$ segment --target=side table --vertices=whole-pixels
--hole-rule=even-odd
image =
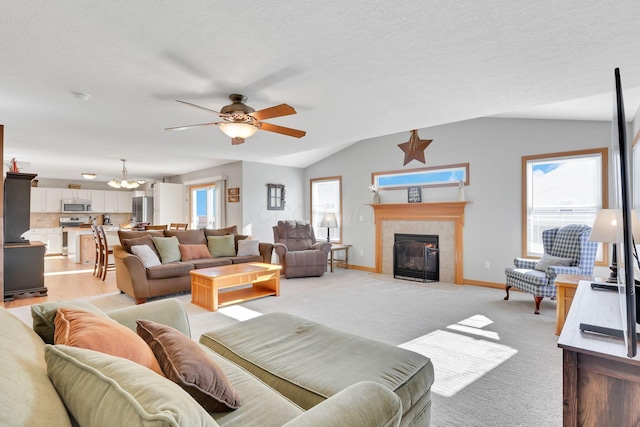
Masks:
[[[348,257],[349,249],[353,245],[332,245],[331,247],[329,263],[330,265],[330,271],[333,272],[334,264],[338,262],[343,262],[346,269],[350,268],[349,267],[349,261]],[[344,251],[345,255],[344,259],[334,259],[334,253],[339,251]]]
[[[600,281],[603,279],[589,276],[562,274],[556,276],[555,284],[557,288],[557,305],[556,328],[556,335],[560,335],[571,306],[579,281]]]

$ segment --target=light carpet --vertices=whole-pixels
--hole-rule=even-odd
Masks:
[[[280,311],[307,318],[335,328],[409,349],[430,357],[434,364],[436,378],[432,391],[432,426],[560,426],[562,422],[562,354],[555,335],[555,301],[543,300],[540,315],[533,315],[534,303],[531,295],[513,291],[509,301],[503,301],[504,290],[464,285],[413,282],[355,270],[337,269],[318,278],[282,279],[280,297],[268,297],[222,308],[215,313],[190,304],[190,294],[173,295],[184,304],[190,319],[192,336],[196,339],[204,332],[264,313]],[[119,293],[83,298],[104,310],[108,310],[134,305],[132,298]],[[29,306],[10,310],[31,326]]]

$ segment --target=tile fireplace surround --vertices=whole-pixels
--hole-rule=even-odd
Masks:
[[[440,261],[440,280],[443,282],[459,284],[463,284],[463,240],[464,210],[467,202],[439,202],[431,203],[373,204],[376,233],[375,272],[393,275],[393,246],[395,233],[428,234],[434,234],[439,236]]]

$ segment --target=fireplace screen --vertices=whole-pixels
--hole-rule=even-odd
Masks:
[[[439,265],[438,242],[438,235],[432,235],[395,234],[393,252],[393,259],[394,263],[393,268],[394,278],[426,282],[439,281]]]

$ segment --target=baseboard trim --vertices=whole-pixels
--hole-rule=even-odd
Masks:
[[[505,284],[503,283],[491,282],[474,280],[472,279],[464,279],[463,282],[465,284],[477,286],[487,287],[499,289],[505,289]]]
[[[369,272],[374,273],[376,272],[375,267],[371,267],[361,266],[357,265],[349,264],[349,269],[359,270],[361,271],[365,271]]]

